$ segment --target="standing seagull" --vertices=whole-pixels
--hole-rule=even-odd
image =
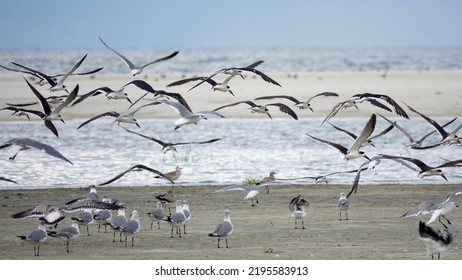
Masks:
[[[250,106],[251,113],[261,113],[266,114],[269,118],[273,119],[272,118],[269,112],[268,106],[274,106],[278,107],[280,111],[284,113],[289,115],[296,120],[298,120],[298,117],[294,111],[288,106],[282,103],[272,103],[264,105],[258,105],[256,104],[252,101],[241,101],[229,104],[217,108],[212,111],[217,111],[227,107],[235,106],[244,103]]]
[[[462,163],[462,159],[446,162],[438,166],[434,167],[429,166],[420,160],[413,158],[398,156],[387,155],[381,154],[384,158],[402,160],[408,161],[412,163],[417,166],[420,170],[418,175],[420,179],[421,178],[422,178],[430,176],[439,176],[443,177],[446,181],[448,181],[441,168],[450,167],[460,167]]]
[[[124,206],[122,203],[118,205],[122,207],[118,210],[117,216],[112,219],[110,223],[110,226],[113,231],[113,242],[116,242],[115,239],[116,232],[119,232],[119,242],[122,242],[122,232],[121,232],[117,229],[119,228],[124,224],[128,221],[127,220],[125,212]]]
[[[78,62],[57,82],[51,77],[45,74],[38,71],[21,65],[17,63],[11,62],[15,65],[26,69],[36,74],[47,81],[51,87],[49,89],[51,92],[63,90],[67,91],[65,84],[64,86],[64,81],[80,66],[87,56],[87,54]]]
[[[286,95],[282,95],[264,96],[256,98],[254,99],[256,100],[271,99],[280,98],[284,98],[289,100],[293,102],[295,106],[299,108],[300,110],[307,109],[311,110],[313,113],[314,111],[311,106],[310,101],[314,98],[321,96],[325,96],[328,97],[333,96],[337,97],[340,96],[336,93],[332,92],[323,92],[318,94],[317,94],[309,98],[305,101],[300,101],[294,97]]]
[[[137,210],[133,210],[131,214],[131,219],[119,227],[118,226],[118,230],[125,236],[125,246],[127,246],[127,237],[131,235],[132,242],[132,246],[134,246],[134,239],[135,235],[139,232],[141,228],[139,220],[139,215]]]
[[[347,210],[348,211],[350,207],[350,205],[349,201],[346,197],[346,194],[343,192],[341,192],[339,200],[337,206],[338,211],[339,209],[340,216],[339,220],[342,220],[342,212],[345,212],[346,218],[347,221],[349,219]]]
[[[217,138],[205,141],[197,142],[184,142],[172,143],[164,142],[160,140],[153,137],[144,135],[130,130],[122,126],[120,126],[128,132],[134,134],[138,135],[149,140],[153,141],[162,146],[162,151],[164,154],[170,151],[177,152],[176,148],[174,147],[178,146],[183,145],[202,144],[205,144],[212,143],[216,141],[221,140],[221,138]]]
[[[301,220],[302,222],[302,228],[305,229],[304,222],[304,218],[306,215],[306,207],[310,206],[309,205],[309,202],[303,198],[301,198],[301,195],[296,196],[298,197],[293,198],[289,204],[289,209],[292,213],[292,217],[294,218],[295,224],[295,229],[297,229],[297,220]]]
[[[171,228],[171,238],[173,238],[173,229],[176,228],[176,232],[181,238],[181,226],[185,224],[186,223],[186,219],[185,215],[183,211],[183,204],[181,200],[177,200],[176,203],[176,210],[174,214],[167,216],[166,221],[170,224]]]
[[[369,159],[364,152],[359,150],[363,144],[369,137],[372,133],[375,127],[376,121],[376,115],[372,114],[371,118],[369,120],[366,124],[361,133],[356,139],[352,146],[349,149],[339,144],[335,143],[325,140],[314,137],[307,133],[308,136],[316,140],[331,146],[339,150],[344,155],[344,159],[349,160],[354,159],[360,157],[364,157],[367,159]]]
[[[104,46],[112,51],[122,59],[131,71],[131,74],[134,76],[142,73],[144,68],[152,64],[170,59],[171,58],[172,58],[178,54],[178,51],[176,51],[171,54],[167,56],[148,63],[144,64],[140,66],[134,64],[126,57],[112,48],[110,47],[103,41],[101,37],[99,37],[99,39],[103,44]]]
[[[46,241],[48,236],[46,230],[45,224],[43,221],[39,221],[39,224],[38,229],[34,230],[28,234],[26,235],[16,236],[18,237],[22,240],[24,240],[30,242],[34,244],[34,256],[39,256],[39,254],[40,244]]]
[[[65,157],[57,150],[51,146],[29,138],[14,138],[7,141],[0,145],[0,150],[7,147],[11,147],[9,155],[9,160],[14,160],[19,152],[27,150],[33,148],[40,150],[42,150],[47,154],[52,156],[63,160],[73,165],[73,163]]]
[[[231,212],[227,208],[224,212],[224,218],[222,222],[217,225],[213,231],[208,235],[211,237],[217,237],[218,239],[218,248],[220,248],[220,240],[225,237],[226,247],[226,248],[230,248],[228,246],[228,238],[233,232],[234,227],[231,221],[231,216],[230,218]]]
[[[154,220],[155,221],[157,221],[158,225],[158,229],[160,229],[160,220],[162,220],[163,219],[165,215],[161,201],[158,201],[156,204],[156,208],[155,208],[147,213],[151,220],[151,228],[152,230]]]
[[[72,226],[68,227],[62,228],[56,231],[49,231],[47,232],[49,236],[60,238],[65,240],[66,242],[66,249],[67,253],[70,253],[69,246],[69,244],[71,240],[75,240],[80,236],[80,232],[78,223],[75,221],[70,225]]]
[[[75,216],[70,218],[78,223],[78,225],[85,225],[87,228],[87,236],[90,236],[89,231],[89,224],[93,223],[94,219],[93,218],[92,209],[85,209],[84,212],[79,213],[77,216]]]
[[[407,105],[410,110],[418,114],[419,115],[436,128],[437,131],[441,134],[442,138],[440,142],[444,145],[461,144],[460,138],[455,134],[462,128],[462,123],[450,132],[449,133],[440,125],[435,121],[412,108],[408,105]]]
[[[64,102],[63,102],[52,111],[47,101],[25,78],[26,82],[34,94],[38,99],[42,107],[43,112],[37,111],[44,122],[45,126],[51,130],[59,138],[57,130],[52,122],[54,120],[59,120],[65,122],[60,114],[61,110],[71,103],[76,97],[79,89],[79,85],[77,85],[67,97]]]
[[[445,252],[448,248],[449,244],[453,243],[453,236],[447,228],[436,230],[425,224],[424,222],[420,221],[419,224],[419,230],[420,240],[425,244],[428,255],[431,255],[433,261],[434,257],[434,254],[438,253],[438,259],[440,259],[440,253]]]

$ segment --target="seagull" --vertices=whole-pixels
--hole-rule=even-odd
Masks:
[[[168,216],[165,220],[166,221],[170,224],[171,228],[171,238],[173,238],[173,228],[177,228],[177,235],[178,233],[180,238],[181,236],[181,226],[185,224],[186,223],[186,219],[185,215],[183,211],[183,204],[181,200],[177,200],[176,203],[176,212]]]
[[[80,200],[70,204],[59,205],[55,205],[41,204],[35,207],[19,212],[10,216],[14,219],[29,218],[37,218],[42,221],[43,221],[48,225],[55,225],[65,218],[67,214],[72,212],[83,211],[86,209],[94,210],[99,209],[118,210],[124,206],[116,205],[100,201],[88,200]]]
[[[54,231],[46,231],[49,236],[60,238],[65,240],[66,242],[66,249],[67,253],[70,253],[69,246],[69,244],[71,240],[75,240],[80,236],[80,232],[78,223],[75,220],[71,225],[70,227],[61,228],[61,229]]]
[[[448,133],[444,128],[435,121],[412,108],[408,105],[407,105],[410,110],[418,114],[419,115],[436,128],[437,131],[441,134],[442,138],[440,142],[444,145],[461,144],[460,138],[455,134],[462,128],[462,123],[458,125],[455,129]]]
[[[441,168],[450,167],[459,167],[462,162],[462,159],[446,162],[438,166],[434,167],[429,166],[420,160],[418,159],[406,157],[389,155],[381,154],[384,158],[393,159],[404,160],[412,163],[417,166],[420,170],[418,175],[420,179],[421,178],[422,178],[430,176],[439,176],[443,177],[446,181],[448,181]],[[413,168],[412,168],[410,169],[417,170]]]
[[[25,79],[26,82],[41,104],[43,112],[35,111],[38,115],[44,122],[45,126],[49,129],[58,137],[58,133],[56,128],[52,122],[54,120],[59,120],[65,123],[60,114],[61,110],[71,103],[76,97],[79,89],[79,85],[77,85],[67,97],[66,100],[53,110],[52,111],[48,103],[44,97]],[[28,112],[34,112],[29,110]]]
[[[127,123],[136,125],[137,127],[141,127],[140,126],[137,121],[134,117],[134,114],[138,112],[141,108],[141,107],[138,108],[126,114],[121,114],[115,111],[111,111],[103,113],[92,118],[84,122],[77,127],[77,130],[91,122],[102,117],[111,117],[115,118],[114,122],[116,122],[120,125],[121,121],[123,123]]]
[[[134,134],[138,135],[142,137],[150,140],[153,141],[162,146],[162,151],[164,154],[170,151],[177,152],[176,148],[174,147],[182,145],[203,144],[206,144],[215,142],[219,140],[221,140],[221,138],[215,138],[210,140],[198,142],[184,142],[172,143],[164,142],[160,140],[153,137],[144,135],[130,130],[122,126],[120,126],[128,132]]]
[[[339,150],[344,155],[344,159],[351,160],[360,157],[364,157],[369,160],[368,156],[362,151],[358,151],[363,144],[369,137],[372,133],[375,127],[376,121],[376,115],[372,114],[371,118],[369,120],[366,124],[358,138],[357,137],[353,145],[349,149],[341,145],[325,140],[310,135],[310,134],[306,133],[308,136],[316,140],[331,146]]]
[[[339,200],[337,206],[338,211],[339,209],[340,216],[339,220],[342,220],[342,212],[345,212],[346,218],[347,221],[348,219],[348,213],[347,211],[349,210],[350,206],[349,200],[346,198],[346,194],[343,192],[341,192]]]
[[[216,193],[229,191],[240,190],[244,190],[247,194],[244,199],[245,200],[250,199],[252,204],[250,205],[255,207],[254,200],[258,203],[259,203],[257,196],[259,192],[258,188],[262,186],[261,184],[255,184],[257,185],[246,186],[240,185],[230,186],[217,190],[211,193]]]
[[[408,115],[401,106],[389,96],[381,94],[364,93],[362,94],[356,94],[346,100],[335,105],[332,110],[328,115],[323,121],[321,125],[328,120],[335,116],[341,109],[345,109],[351,107],[356,107],[358,110],[357,104],[367,101],[371,103],[371,104],[375,106],[383,109],[390,112],[392,111],[390,108],[380,102],[379,100],[383,100],[389,104],[393,107],[397,115],[401,116],[407,119],[409,119]]]
[[[228,246],[228,238],[233,232],[234,227],[231,221],[231,214],[230,210],[226,209],[224,212],[224,218],[222,222],[217,225],[214,229],[208,236],[213,237],[217,237],[218,239],[218,248],[220,248],[220,240],[225,237],[226,247],[226,248],[230,248]]]
[[[191,219],[192,218],[189,206],[189,202],[187,200],[183,200],[182,202],[182,206],[183,212],[185,216],[186,220],[183,226],[183,233],[186,234],[186,223],[188,223]]]
[[[304,222],[304,220],[303,220],[306,215],[307,214],[305,209],[309,206],[309,202],[303,198],[301,198],[301,195],[296,196],[298,197],[293,198],[289,204],[289,209],[292,213],[292,217],[294,218],[295,222],[295,229],[297,229],[297,220],[301,220],[302,222],[302,228],[305,229]]]
[[[173,123],[177,126],[173,129],[176,130],[184,125],[189,124],[196,124],[203,119],[207,120],[206,115],[211,115],[222,118],[226,118],[218,112],[212,111],[201,111],[194,113],[190,110],[189,110],[179,102],[166,100],[160,100],[138,107],[140,108],[153,105],[165,104],[169,106],[175,110],[180,114],[180,118]]]
[[[93,220],[97,222],[98,224],[98,233],[100,232],[100,228],[103,223],[105,226],[105,233],[107,233],[107,224],[112,218],[112,211],[106,209],[104,210],[95,210],[95,214],[93,216]]]
[[[445,252],[448,248],[449,244],[453,243],[453,236],[447,228],[436,230],[425,224],[424,222],[420,221],[419,224],[419,231],[420,239],[425,245],[427,252],[427,254],[432,256],[432,261],[434,258],[434,254],[438,253],[438,259],[440,259],[440,253]]]
[[[132,248],[134,245],[134,238],[135,236],[141,229],[139,218],[139,214],[137,210],[133,210],[131,214],[131,219],[126,221],[126,222],[119,227],[117,228],[125,237],[125,246],[127,246],[127,237],[131,235],[132,243]]]
[[[121,236],[122,238],[122,232],[121,232],[117,229],[119,228],[124,224],[128,221],[127,220],[125,212],[124,206],[122,203],[118,205],[122,208],[118,209],[117,217],[116,215],[111,221],[109,225],[113,231],[113,242],[117,242],[115,240],[115,236],[116,232],[119,232],[120,234],[119,238],[119,242],[122,242]]]
[[[89,188],[89,192],[87,195],[79,197],[67,202],[66,205],[72,204],[78,201],[89,200],[100,201],[99,196],[97,192],[97,186],[95,185],[91,185],[87,188]],[[106,201],[104,202],[108,202],[110,201]]]
[[[177,55],[179,51],[176,51],[169,55],[148,63],[139,66],[132,63],[129,59],[106,44],[100,36],[99,39],[103,44],[104,46],[112,51],[122,59],[131,71],[131,75],[135,76],[136,75],[140,74],[143,72],[144,68],[152,64],[170,59]]]
[[[0,149],[11,147],[9,154],[9,159],[14,160],[19,152],[34,148],[39,150],[43,150],[47,154],[54,157],[61,159],[73,165],[73,163],[65,157],[57,150],[51,146],[35,140],[28,138],[13,138],[0,145]]]
[[[119,179],[129,172],[137,172],[145,170],[158,175],[160,177],[165,179],[173,184],[174,184],[173,180],[167,177],[161,172],[157,170],[141,164],[137,164],[131,167],[105,182],[98,184],[100,186],[106,185],[111,183]]]
[[[45,74],[38,71],[14,62],[11,62],[15,65],[28,70],[34,73],[39,76],[43,79],[46,80],[51,87],[49,89],[51,92],[63,90],[67,91],[65,84],[64,86],[64,81],[79,67],[86,58],[87,54],[84,57],[76,63],[68,72],[61,77],[61,79],[57,82],[51,77]]]
[[[160,229],[160,220],[164,220],[163,219],[165,215],[161,201],[158,201],[156,204],[156,208],[155,208],[147,213],[151,220],[151,228],[152,230],[154,220],[155,221],[157,221],[158,225],[158,229]]]
[[[80,225],[85,225],[87,228],[87,236],[90,236],[89,232],[89,228],[88,225],[92,223],[93,223],[94,219],[93,218],[92,209],[85,209],[85,210],[77,215],[78,216],[71,217],[72,220],[77,222]]]
[[[460,188],[448,195],[441,203],[437,203],[430,201],[426,201],[421,203],[415,207],[411,209],[402,215],[402,217],[410,217],[422,215],[431,214],[430,219],[426,223],[427,225],[432,223],[437,220],[446,228],[448,227],[440,220],[443,218],[450,224],[452,223],[444,216],[456,208],[459,207],[453,200],[455,197],[462,194],[462,186]]]
[[[376,135],[370,137],[364,142],[363,142],[362,146],[366,145],[370,145],[374,147],[375,147],[374,143],[371,141],[374,139],[384,135],[393,129],[395,127],[392,125],[390,125],[382,131]],[[333,124],[329,122],[330,125],[334,128],[342,132],[343,132],[355,140],[357,139],[357,135],[347,130]]]
[[[46,241],[48,236],[46,231],[45,224],[43,221],[39,221],[39,224],[38,229],[32,231],[26,235],[24,235],[16,236],[23,240],[30,242],[34,244],[34,256],[39,256],[40,254],[39,255],[40,244]]]
[[[235,106],[244,103],[250,106],[251,113],[261,113],[266,114],[269,118],[273,119],[272,118],[267,107],[270,106],[274,106],[278,107],[280,111],[284,113],[289,115],[296,120],[298,120],[298,117],[294,111],[288,106],[282,103],[272,103],[264,105],[258,105],[256,104],[252,101],[241,101],[229,104],[217,108],[212,111],[217,111],[227,107]]]
[[[293,102],[295,106],[299,108],[300,110],[307,109],[311,110],[313,113],[314,111],[311,106],[310,101],[315,98],[321,96],[331,97],[333,96],[337,97],[340,96],[336,93],[332,92],[323,92],[318,94],[317,94],[309,98],[305,101],[300,101],[294,97],[286,95],[284,95],[262,96],[254,99],[256,100],[273,99],[278,98],[282,98],[287,99]]]
[[[428,137],[437,131],[435,130],[434,130],[428,133],[418,140],[415,140],[403,127],[383,116],[379,114],[379,115],[403,133],[409,140],[411,149],[428,149],[436,147],[442,144],[443,143],[439,143],[427,146],[422,146],[423,141]],[[455,121],[458,118],[453,119],[442,126],[443,128]]]

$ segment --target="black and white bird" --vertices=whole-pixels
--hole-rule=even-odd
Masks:
[[[112,51],[122,59],[127,66],[131,71],[131,75],[135,76],[136,75],[140,74],[143,72],[144,68],[155,63],[156,63],[170,59],[174,57],[178,54],[178,50],[169,55],[158,59],[148,63],[141,65],[136,65],[125,56],[120,53],[114,49],[110,47],[103,41],[101,37],[99,37],[99,39],[103,44],[105,47]]]
[[[166,176],[161,172],[145,165],[139,164],[137,164],[132,166],[124,171],[118,174],[112,178],[102,183],[98,184],[100,186],[106,185],[111,183],[119,179],[125,175],[130,172],[134,172],[147,171],[161,177],[162,178],[174,184],[174,183],[171,179]]]
[[[174,143],[166,142],[160,140],[156,138],[132,131],[122,126],[120,126],[128,132],[142,137],[147,139],[153,141],[162,146],[162,149],[161,149],[164,154],[170,151],[177,152],[176,147],[176,146],[185,145],[186,145],[207,144],[215,142],[219,140],[221,140],[221,138],[215,138],[210,140],[198,142],[190,141],[192,142],[178,142]]]
[[[34,244],[34,256],[39,256],[40,254],[40,244],[46,241],[48,236],[47,232],[46,231],[45,223],[43,221],[39,221],[39,223],[38,228],[25,235],[18,235],[17,237],[21,238],[20,239]]]
[[[228,239],[232,234],[234,230],[234,227],[231,220],[231,214],[230,210],[226,209],[224,212],[224,217],[222,222],[220,222],[208,236],[218,238],[218,248],[220,248],[220,240],[224,238],[226,243],[226,248],[230,248],[228,246]]]
[[[79,67],[86,58],[87,54],[84,57],[78,61],[68,72],[61,77],[59,81],[57,81],[53,78],[48,75],[41,72],[37,70],[18,64],[19,63],[11,62],[15,65],[28,70],[29,71],[36,74],[37,75],[41,78],[47,81],[47,82],[50,86],[49,90],[52,92],[57,91],[63,90],[67,91],[66,87],[64,84],[65,80],[71,75],[73,74],[75,70]]]
[[[119,230],[120,227],[127,222],[124,205],[125,204],[121,203],[118,205],[122,208],[118,209],[117,215],[110,221],[110,227],[113,231],[113,242],[116,242],[115,239],[116,232],[120,233],[119,234],[119,242],[122,242],[122,232],[120,231]]]
[[[18,183],[15,181],[10,179],[0,176],[0,181],[4,181],[12,183]]]
[[[433,261],[435,253],[438,254],[438,259],[440,259],[440,254],[447,251],[448,247],[453,241],[453,234],[449,232],[449,230],[445,228],[436,230],[429,226],[424,223],[425,222],[419,221],[419,233],[420,239],[424,244],[426,248],[427,255],[431,255]]]
[[[133,124],[137,126],[138,127],[140,127],[137,120],[134,116],[134,114],[138,112],[141,108],[141,107],[138,108],[130,112],[125,114],[121,114],[115,111],[111,111],[100,114],[84,122],[77,127],[77,130],[93,121],[103,117],[110,117],[115,118],[113,122],[117,122],[120,126],[120,123],[124,123]]]
[[[66,241],[66,252],[70,254],[69,245],[70,241],[77,240],[80,235],[79,224],[75,221],[73,222],[72,222],[71,226],[58,229],[59,230],[47,231],[47,233],[49,236],[58,238],[62,239]]]
[[[235,96],[235,95],[228,84],[230,80],[235,76],[231,75],[221,82],[218,82],[208,77],[198,77],[188,78],[176,81],[167,85],[166,87],[178,86],[179,85],[193,81],[203,81],[189,90],[191,90],[203,82],[206,82],[211,85],[211,90],[216,91],[224,92],[228,92],[232,95]]]
[[[419,168],[418,169],[410,168],[418,172],[419,179],[430,176],[440,176],[447,181],[448,180],[443,171],[442,168],[451,167],[462,167],[462,159],[459,160],[449,161],[435,167],[429,166],[420,160],[415,158],[406,157],[380,154],[380,156],[389,159],[394,159],[407,161],[412,163]]]
[[[361,133],[356,139],[350,148],[346,148],[346,147],[339,144],[318,138],[306,133],[309,137],[333,147],[340,151],[344,156],[344,160],[350,160],[361,157],[366,157],[364,158],[369,159],[364,152],[359,150],[361,147],[367,140],[370,136],[374,130],[376,122],[376,115],[372,114],[371,118],[369,120],[366,124]]]
[[[123,224],[117,228],[124,236],[125,238],[125,246],[127,246],[127,240],[128,236],[130,236],[132,240],[131,245],[134,246],[134,239],[136,235],[140,232],[141,228],[140,222],[139,219],[139,214],[137,210],[133,210],[131,214],[131,216],[130,220],[128,220]]]
[[[259,194],[259,188],[263,186],[264,185],[259,184],[247,186],[243,185],[235,185],[222,188],[211,193],[218,193],[225,192],[229,191],[242,190],[246,192],[246,197],[245,195],[244,200],[246,200],[250,199],[251,201],[251,206],[255,206],[254,201],[254,199],[256,203],[259,203],[257,195]]]
[[[461,144],[460,138],[455,134],[462,128],[462,123],[460,124],[454,129],[450,132],[448,132],[439,124],[434,120],[423,114],[414,109],[408,105],[407,105],[410,110],[419,115],[432,125],[434,126],[437,131],[441,134],[442,138],[440,142],[444,145]]]
[[[376,138],[380,137],[386,134],[394,128],[394,126],[392,125],[390,125],[382,131],[376,135],[370,137],[364,142],[363,142],[362,146],[369,145],[375,147],[375,145],[372,140]],[[345,129],[335,125],[329,122],[330,125],[334,128],[346,134],[350,137],[355,140],[357,139],[357,135]]]
[[[423,150],[424,149],[428,149],[436,147],[442,144],[443,143],[438,143],[426,146],[423,146],[423,141],[437,131],[435,130],[434,130],[426,134],[421,138],[418,140],[414,139],[403,127],[396,122],[394,122],[383,116],[379,114],[379,115],[392,125],[396,127],[399,130],[409,139],[410,143],[410,145],[409,145],[411,149],[419,149]],[[443,128],[455,121],[458,118],[453,119],[442,126]]]
[[[390,105],[391,105],[397,115],[401,116],[409,120],[409,116],[399,104],[389,96],[381,94],[364,93],[362,94],[356,94],[346,100],[335,105],[331,111],[321,124],[322,125],[327,121],[335,116],[341,109],[345,109],[350,107],[354,107],[358,109],[357,105],[362,102],[366,101],[370,103],[375,106],[387,111],[392,112],[390,108],[379,101],[380,100],[384,101]]]
[[[268,106],[273,106],[278,107],[280,111],[284,113],[289,115],[296,120],[298,120],[298,117],[296,113],[288,106],[282,103],[273,103],[262,105],[258,105],[256,104],[252,101],[241,101],[229,104],[217,108],[212,111],[217,111],[222,109],[225,108],[235,106],[241,104],[246,104],[250,106],[249,108],[251,113],[259,113],[266,114],[269,118],[273,119],[269,112]]]
[[[179,236],[181,239],[181,228],[186,222],[186,217],[183,211],[183,204],[181,200],[177,200],[176,203],[176,208],[175,213],[174,213],[170,215],[165,219],[164,220],[168,222],[170,224],[171,228],[171,238],[173,238],[173,231],[175,227],[176,231],[176,232]]]
[[[157,206],[147,213],[148,216],[151,220],[151,230],[154,222],[157,221],[158,225],[158,229],[160,229],[160,221],[164,219],[165,214],[161,200],[156,203],[156,205]]]
[[[60,120],[61,122],[65,123],[60,113],[66,107],[75,99],[78,93],[79,89],[79,85],[76,86],[67,97],[64,102],[63,102],[58,106],[52,110],[47,101],[39,91],[37,90],[25,79],[26,82],[34,94],[38,99],[41,105],[43,111],[30,111],[32,110],[26,111],[31,113],[35,112],[44,122],[45,126],[49,129],[58,137],[58,132],[52,121],[56,120]]]
[[[295,106],[299,108],[300,110],[307,109],[312,110],[310,111],[314,112],[310,103],[312,99],[322,96],[329,97],[336,97],[340,96],[336,93],[332,92],[323,92],[318,94],[317,94],[309,98],[305,101],[301,101],[292,96],[284,95],[260,96],[262,97],[255,98],[255,100],[260,100],[273,99],[280,98],[287,99],[293,102]]]
[[[65,161],[73,165],[73,163],[65,157],[57,150],[51,146],[47,144],[28,138],[14,138],[4,142],[0,145],[0,149],[6,148],[10,147],[9,156],[9,160],[14,160],[20,151],[24,151],[28,150],[32,148],[44,151],[47,154]]]
[[[307,214],[306,209],[309,205],[309,201],[303,198],[302,199],[300,194],[298,196],[292,199],[289,204],[289,210],[291,211],[292,215],[291,215],[295,222],[295,229],[297,229],[297,220],[301,220],[302,224],[302,229],[305,229],[304,222],[304,218],[305,218]]]
[[[87,93],[82,95],[71,104],[71,106],[74,106],[80,103],[90,97],[98,96],[99,95],[104,94],[108,100],[114,99],[115,100],[127,100],[130,104],[134,104],[133,103],[128,96],[128,95],[124,90],[126,89],[123,87],[116,90],[106,86],[104,86],[94,89]]]

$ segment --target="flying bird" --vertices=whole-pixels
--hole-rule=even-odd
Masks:
[[[136,65],[132,62],[129,59],[106,44],[100,36],[99,39],[102,42],[104,46],[112,51],[122,59],[131,71],[131,75],[135,76],[136,75],[140,74],[143,72],[144,68],[152,64],[156,63],[170,59],[174,57],[178,54],[178,50],[169,55],[165,57],[160,58],[154,61],[141,65]]]
[[[420,239],[425,245],[428,255],[431,255],[433,261],[434,257],[434,254],[438,254],[438,259],[440,259],[440,253],[445,252],[448,248],[449,244],[453,243],[453,234],[449,232],[447,228],[436,230],[431,227],[426,225],[424,222],[420,221],[419,224],[419,231]]]
[[[295,106],[299,108],[300,110],[307,109],[311,110],[313,113],[314,111],[311,106],[310,101],[315,98],[318,97],[323,96],[330,97],[334,96],[336,97],[340,96],[336,93],[332,92],[323,92],[318,94],[317,94],[309,98],[305,101],[301,101],[299,100],[294,97],[286,95],[282,95],[262,96],[254,99],[257,100],[274,99],[278,98],[282,98],[287,99],[293,102]]]
[[[241,101],[229,104],[217,108],[212,111],[217,111],[227,107],[235,106],[244,103],[250,106],[251,113],[259,113],[266,114],[269,118],[273,119],[269,112],[268,106],[273,106],[278,107],[280,111],[284,113],[289,115],[296,120],[298,120],[298,117],[294,111],[288,106],[282,103],[272,103],[264,105],[258,105],[256,104],[252,101]]]
[[[167,177],[161,172],[157,170],[141,164],[137,164],[133,166],[124,171],[110,179],[102,183],[98,184],[100,186],[109,184],[119,179],[128,173],[131,172],[147,171],[155,174],[160,177],[165,179],[173,184],[175,183],[171,180],[171,179]]]
[[[115,111],[111,111],[100,114],[84,122],[77,127],[77,130],[91,122],[102,117],[110,117],[115,118],[113,122],[117,122],[120,125],[121,122],[126,123],[133,124],[137,126],[137,127],[141,127],[138,123],[137,119],[134,118],[134,114],[138,112],[141,108],[141,107],[138,108],[126,114],[121,114]]]
[[[0,149],[11,147],[11,150],[9,154],[9,159],[14,160],[19,152],[27,150],[33,148],[40,150],[42,150],[47,154],[52,156],[63,160],[73,165],[73,163],[65,157],[57,150],[51,146],[35,140],[28,138],[14,138],[7,141],[0,145]]]
[[[394,126],[392,125],[390,125],[382,131],[376,135],[369,137],[364,143],[363,141],[363,146],[367,144],[372,146],[375,147],[374,143],[371,141],[376,138],[377,138],[386,134],[394,128]],[[334,128],[342,132],[343,132],[355,140],[357,139],[357,135],[347,130],[333,124],[329,122],[330,125]]]

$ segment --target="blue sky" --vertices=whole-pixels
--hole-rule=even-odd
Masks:
[[[63,1],[53,0],[2,0],[0,12],[0,49],[11,48],[102,48],[97,36],[102,36],[109,45],[117,49],[128,48],[184,49],[210,47],[292,47],[296,48],[311,47],[423,46],[462,46],[462,38],[460,29],[462,25],[462,0],[359,0],[355,1],[313,0],[233,0],[229,1],[213,0],[196,1],[190,0],[175,1],[171,0],[114,1],[96,0]]]

